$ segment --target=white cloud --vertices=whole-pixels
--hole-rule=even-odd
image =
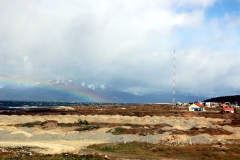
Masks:
[[[240,24],[239,17],[226,13],[223,19],[216,18],[212,19],[207,16],[206,10],[215,4],[216,0],[203,0],[199,1],[191,0],[151,1],[141,0],[137,1],[121,0],[113,1],[109,0],[99,1],[94,0],[84,1],[35,1],[18,1],[14,4],[7,1],[2,1],[0,11],[0,25],[5,27],[0,28],[0,40],[1,54],[0,61],[2,66],[0,72],[12,75],[31,76],[28,78],[38,78],[52,79],[56,78],[80,80],[90,83],[106,84],[110,83],[121,87],[125,90],[149,91],[163,89],[171,89],[172,83],[172,60],[173,49],[177,50],[177,89],[182,90],[209,92],[221,86],[236,88],[240,87],[238,83],[231,86],[228,79],[232,79],[236,83],[238,76],[230,74],[237,67],[239,56],[239,47],[237,43],[240,39],[239,28]],[[225,80],[219,82],[220,78]]]

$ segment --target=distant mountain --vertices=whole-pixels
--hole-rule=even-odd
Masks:
[[[100,102],[100,101],[104,102],[127,103],[167,103],[172,102],[172,93],[166,92],[161,91],[143,95],[138,95],[123,91],[116,88],[110,85],[104,85],[106,84],[101,85],[87,84],[83,82],[76,82],[72,80],[52,80],[45,82],[36,82],[36,85],[29,85],[31,86],[23,85],[2,85],[0,89],[0,100],[13,100],[36,101],[51,101],[82,102]],[[175,98],[176,102],[189,102],[200,101],[206,99],[207,97],[180,92],[176,92]]]
[[[233,104],[236,102],[239,104],[240,104],[240,95],[234,95],[230,96],[224,96],[212,98],[204,100],[206,102],[219,102],[224,103],[225,102],[229,102]]]

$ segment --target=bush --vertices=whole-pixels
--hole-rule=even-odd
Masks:
[[[126,130],[125,128],[121,127],[116,127],[112,133],[112,134],[117,135],[121,134],[122,132]]]
[[[58,123],[58,126],[63,127],[69,127],[76,126],[76,123]]]
[[[40,125],[41,122],[40,121],[37,121],[33,122],[28,122],[21,125],[21,127],[30,127],[28,128],[33,127],[36,125]]]
[[[81,131],[90,130],[99,129],[100,127],[96,125],[88,125],[75,129],[75,131]]]
[[[88,121],[84,120],[83,122],[80,118],[78,121],[78,123],[81,127],[82,124],[87,125],[89,125]]]

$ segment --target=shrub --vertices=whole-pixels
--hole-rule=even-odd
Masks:
[[[81,131],[90,130],[99,129],[100,127],[96,125],[88,125],[75,129],[75,131]]]
[[[79,126],[80,125],[84,124],[85,125],[89,125],[88,121],[84,120],[83,122],[80,118],[78,121]]]
[[[58,123],[58,126],[63,127],[69,127],[76,126],[76,123]]]
[[[116,127],[112,133],[112,134],[117,135],[121,134],[125,129],[122,127]]]
[[[21,127],[30,127],[28,128],[33,127],[35,127],[33,126],[38,125],[42,122],[38,121],[34,121],[36,122],[28,122],[21,125]]]

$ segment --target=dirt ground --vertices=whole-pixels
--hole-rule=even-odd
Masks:
[[[202,143],[214,143],[219,144],[234,143],[238,143],[240,136],[240,116],[238,113],[234,114],[220,114],[220,109],[205,109],[208,111],[202,112],[189,112],[187,107],[174,107],[168,104],[134,104],[130,105],[111,105],[83,106],[46,109],[40,109],[16,111],[0,111],[0,129],[3,133],[7,132],[6,137],[0,137],[0,147],[4,148],[7,147],[18,147],[27,146],[32,147],[32,151],[45,154],[68,153],[81,153],[83,149],[92,144],[110,143],[109,141],[98,139],[83,139],[79,140],[49,139],[51,140],[39,139],[35,140],[34,137],[41,136],[63,136],[79,134],[80,132],[89,135],[94,135],[110,133],[120,135],[133,135],[137,137],[152,136],[159,135],[159,138],[153,143],[159,143],[171,145],[173,144]],[[86,120],[89,126],[98,126],[98,128],[81,131],[79,131],[79,120]],[[32,126],[23,126],[23,124],[32,123],[34,122],[39,122]],[[20,136],[18,140],[15,136]],[[201,139],[203,137],[205,141]],[[12,137],[16,139],[11,139]]]

